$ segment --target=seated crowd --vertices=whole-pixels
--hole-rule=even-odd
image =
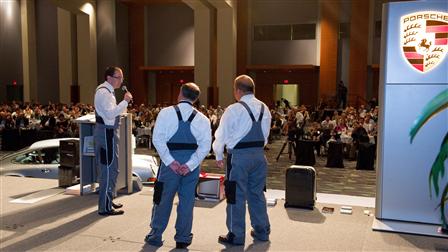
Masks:
[[[304,106],[290,106],[288,102],[284,107],[278,101],[275,107],[271,108],[272,119],[270,140],[286,135],[290,141],[301,139],[315,140],[318,147],[316,148],[318,155],[327,149],[329,142],[336,141],[351,145],[355,145],[360,142],[375,142],[377,128],[378,106],[361,106],[357,109],[350,106],[342,110],[331,110],[323,108],[313,110]],[[27,103],[11,102],[13,103],[0,105],[0,135],[6,130],[24,130],[29,129],[48,132],[47,138],[78,137],[79,133],[78,125],[73,120],[79,117],[95,111],[92,105],[79,103],[67,105],[50,103],[46,105],[35,103]],[[127,111],[133,115],[133,133],[137,138],[144,135],[150,137],[157,116],[160,110],[169,105],[139,105],[133,104]],[[215,108],[211,106],[207,108],[202,105],[197,108],[210,119],[213,133],[217,129],[221,117],[225,109],[219,106]]]
[[[350,159],[354,159],[357,148],[360,143],[366,143],[375,144],[377,135],[378,107],[375,103],[367,106],[362,105],[356,108],[349,106],[344,109],[320,109],[312,110],[303,105],[298,107],[282,106],[277,102],[277,106],[270,111],[273,116],[271,127],[271,139],[279,138],[282,134],[288,137],[288,141],[295,141],[300,139],[311,140],[315,141],[317,155],[324,154],[327,150],[330,142],[340,142],[344,144],[344,149]]]

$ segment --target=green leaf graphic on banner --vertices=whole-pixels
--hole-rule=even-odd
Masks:
[[[423,108],[422,112],[419,117],[415,120],[414,124],[411,128],[410,133],[410,139],[411,143],[412,143],[419,130],[423,127],[423,125],[427,122],[434,116],[441,111],[448,107],[448,88],[439,94],[435,97]],[[439,196],[440,191],[439,182],[439,178],[443,178],[445,175],[445,166],[444,164],[448,157],[448,131],[443,140],[438,154],[432,165],[429,176],[430,197],[432,197],[431,184],[434,189],[436,196]],[[446,230],[448,228],[448,224],[447,219],[444,213],[445,211],[446,203],[448,200],[448,183],[444,187],[438,207],[440,208],[441,212],[442,227]]]

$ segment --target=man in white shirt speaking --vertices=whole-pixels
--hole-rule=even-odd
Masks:
[[[187,83],[181,86],[178,98],[178,104],[162,109],[157,117],[153,134],[153,143],[160,157],[161,161],[154,190],[152,216],[150,224],[151,230],[145,238],[146,243],[155,246],[163,246],[162,235],[168,223],[173,204],[173,199],[177,192],[179,199],[179,203],[177,207],[176,233],[174,237],[177,249],[185,249],[191,244],[193,235],[191,232],[196,188],[199,177],[201,162],[209,152],[211,143],[211,129],[209,119],[193,107],[193,103],[197,101],[200,94],[200,88],[195,83]]]
[[[248,205],[252,228],[251,235],[254,239],[262,241],[269,241],[270,225],[267,213],[264,191],[266,182],[267,162],[264,153],[264,146],[267,142],[270,130],[271,116],[268,106],[254,97],[255,85],[251,77],[242,74],[234,80],[234,97],[238,102],[231,105],[226,109],[221,119],[220,124],[215,134],[215,140],[213,144],[213,149],[215,153],[218,167],[224,167],[223,154],[226,145],[227,151],[225,190],[227,201],[226,211],[227,215],[226,224],[229,232],[217,239],[221,243],[235,245],[244,245],[245,239],[245,223],[246,201]]]
[[[124,210],[113,210],[122,207],[122,205],[113,203],[113,196],[118,174],[118,163],[119,129],[120,116],[126,109],[129,103],[132,99],[132,95],[129,91],[124,94],[124,100],[117,105],[114,90],[120,87],[123,81],[123,73],[121,69],[117,67],[108,67],[105,72],[105,82],[99,85],[96,90],[94,101],[96,121],[94,132],[96,163],[100,168],[99,187],[99,199],[98,214],[105,216],[112,215],[120,215],[124,213]]]

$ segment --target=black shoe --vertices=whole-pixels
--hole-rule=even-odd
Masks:
[[[234,240],[234,235],[231,233],[227,234],[229,235],[220,235],[218,238],[218,242],[225,245],[234,245],[238,246],[240,245],[244,245],[244,242],[243,244],[235,243]]]
[[[259,241],[269,241],[269,238],[265,239],[261,239],[255,235],[257,234],[255,232],[253,229],[250,231],[250,235],[255,239]]]
[[[106,212],[98,212],[98,214],[103,216],[118,215],[123,215],[124,213],[124,211],[122,210],[117,210],[119,211],[113,210]]]
[[[123,204],[119,203],[116,203],[112,202],[112,206],[114,209],[118,209],[123,207]]]
[[[159,239],[154,239],[154,237],[152,235],[148,234],[147,236],[146,234],[144,241],[148,244],[152,246],[159,247],[161,247],[163,245],[163,241],[162,241]]]
[[[176,242],[176,249],[186,249],[190,244],[191,246],[191,242],[187,243],[181,242]]]

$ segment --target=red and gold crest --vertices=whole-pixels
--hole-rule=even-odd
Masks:
[[[448,13],[432,11],[423,11],[409,14],[401,17],[400,23],[401,39],[401,45],[404,56],[409,64],[415,69],[422,73],[425,73],[435,68],[438,64],[442,62],[446,55],[448,48]]]

